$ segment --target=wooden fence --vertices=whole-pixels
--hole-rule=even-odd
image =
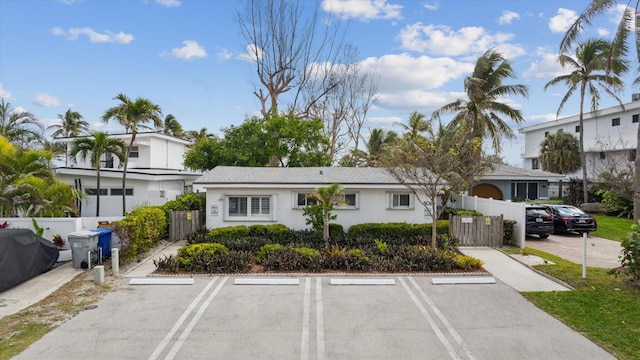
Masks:
[[[453,215],[450,221],[450,233],[453,239],[457,239],[460,246],[479,246],[502,247],[503,243],[503,216],[463,216]]]
[[[175,241],[184,239],[185,235],[193,231],[200,230],[204,223],[201,210],[181,211],[171,211],[170,213],[169,236],[169,241]]]

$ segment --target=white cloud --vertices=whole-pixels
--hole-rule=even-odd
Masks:
[[[576,12],[572,10],[562,8],[558,8],[557,15],[551,18],[548,25],[550,30],[555,33],[560,33],[564,32],[574,23],[578,16]]]
[[[499,25],[511,24],[513,20],[518,19],[520,19],[520,15],[517,13],[512,11],[506,10],[504,10],[498,21]]]
[[[597,29],[598,36],[603,37],[605,37],[609,35],[610,33],[608,29],[600,28]]]
[[[155,0],[156,3],[166,7],[178,7],[181,5],[180,1],[176,0]]]
[[[512,45],[507,46],[509,41],[513,38],[513,34],[503,33],[489,34],[483,27],[463,27],[456,31],[445,25],[424,25],[419,22],[414,24],[408,25],[401,31],[397,38],[401,43],[400,47],[406,50],[420,52],[428,52],[435,55],[454,56],[481,53],[492,47],[503,47],[510,50],[511,57],[523,54],[524,50],[517,45]]]
[[[402,121],[403,120],[399,117],[393,116],[389,117],[368,117],[366,120],[366,125],[372,128],[390,127],[397,123]]]
[[[67,31],[59,27],[54,27],[51,31],[53,35],[66,37],[69,40],[76,40],[81,36],[87,36],[87,37],[91,43],[112,43],[127,44],[134,40],[134,35],[123,33],[124,32],[115,33],[110,31],[106,31],[103,33],[99,33],[88,27],[80,28],[69,28]]]
[[[171,50],[171,55],[179,59],[190,60],[194,58],[203,58],[207,57],[206,50],[194,40],[187,40],[182,42],[184,46],[180,48],[175,48]]]
[[[539,49],[540,60],[532,63],[528,69],[523,74],[523,79],[527,80],[538,79],[549,79],[549,80],[558,76],[567,74],[567,70],[563,69],[557,60],[558,55],[547,52],[543,49]]]
[[[255,44],[251,44],[246,47],[246,52],[242,54],[237,55],[236,58],[242,60],[250,62],[255,62],[263,57],[263,50],[259,48],[257,48]]]
[[[216,53],[216,57],[219,61],[223,61],[231,59],[233,57],[233,53],[229,51],[226,49],[218,49],[220,50]]]
[[[401,18],[402,5],[387,3],[387,0],[323,0],[321,5],[323,10],[327,12],[337,14],[347,19],[354,18],[364,21],[375,19],[396,19]]]
[[[437,1],[432,4],[424,4],[424,8],[434,11],[439,9],[439,4]]]
[[[63,105],[62,101],[58,98],[55,96],[44,93],[36,93],[32,99],[33,102],[38,105],[44,107],[58,107]]]
[[[7,101],[9,101],[13,99],[13,97],[11,93],[3,88],[1,81],[0,84],[0,98],[2,98],[6,100]]]

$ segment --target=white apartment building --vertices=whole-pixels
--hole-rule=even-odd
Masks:
[[[193,181],[202,175],[184,168],[183,158],[185,154],[189,149],[190,142],[167,135],[151,132],[139,132],[136,136],[130,155],[127,173],[126,188],[126,206],[127,212],[144,205],[161,205],[187,192],[191,192]],[[100,216],[122,216],[122,177],[123,169],[117,157],[109,153],[102,156],[100,172]],[[79,207],[81,216],[95,216],[97,187],[96,180],[96,170],[92,168],[88,160],[78,159],[68,159],[67,165],[55,168],[56,175],[64,182],[84,191],[88,196]],[[131,139],[132,134],[110,134],[111,137],[122,139],[128,146]],[[57,138],[53,141],[70,144],[75,138]]]
[[[587,176],[591,179],[597,179],[599,173],[603,170],[607,160],[616,155],[620,159],[634,160],[638,139],[638,131],[640,115],[640,94],[634,94],[632,102],[624,104],[624,108],[618,105],[613,107],[602,109],[595,113],[586,111],[583,116],[584,147],[586,158]],[[579,139],[580,132],[579,115],[575,115],[518,129],[525,135],[524,151],[522,155],[524,169],[541,169],[538,158],[540,154],[540,145],[547,135],[562,131],[572,134]],[[582,178],[582,173],[579,169],[575,174],[565,174],[569,177]]]

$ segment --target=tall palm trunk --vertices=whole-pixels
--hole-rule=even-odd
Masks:
[[[127,150],[124,166],[123,170],[122,187],[122,215],[125,216],[126,214],[126,181],[127,171],[130,153],[134,142],[136,137],[137,132],[134,130],[132,134],[131,140]]]
[[[100,217],[100,194],[101,190],[100,183],[100,165],[97,166],[96,175],[96,182],[97,180],[96,187],[96,192],[97,190],[96,197],[96,217]]]
[[[640,220],[640,123],[637,132],[637,143],[635,161],[635,169],[634,188],[635,190],[633,196],[634,212],[633,217],[634,215],[634,223],[638,223]]]
[[[584,137],[583,114],[583,109],[584,101],[586,86],[586,81],[582,81],[581,85],[580,94],[580,105],[579,120],[580,132],[579,137],[580,149],[580,153],[582,165],[582,170],[583,198],[583,203],[588,202],[588,189],[587,170],[586,155],[584,149]]]

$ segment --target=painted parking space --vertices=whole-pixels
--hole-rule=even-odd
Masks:
[[[607,359],[612,357],[594,344],[526,301],[517,291],[499,281],[495,284],[432,285],[430,276],[389,276],[394,285],[331,285],[333,277],[290,277],[299,281],[297,285],[233,285],[239,276],[196,277],[193,286],[125,286],[103,298],[96,309],[83,312],[46,336],[16,358],[21,359],[45,358],[50,359],[90,358],[111,359],[350,359],[356,358],[377,359],[513,359],[566,358]]]

